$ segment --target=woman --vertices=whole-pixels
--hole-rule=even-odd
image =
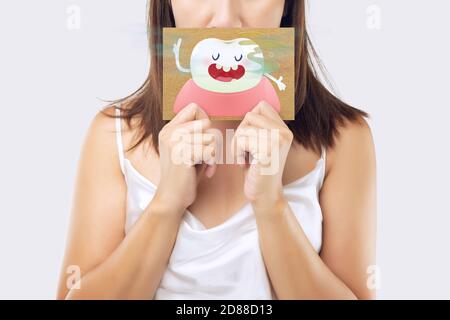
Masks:
[[[149,3],[149,25],[151,65],[147,81],[137,92],[98,113],[89,127],[80,159],[70,229],[57,297],[61,299],[281,299],[373,299],[375,295],[368,272],[375,263],[376,196],[375,154],[371,132],[364,118],[367,114],[338,100],[320,83],[312,66],[315,56],[305,29],[305,1],[262,0],[258,1],[223,0],[207,1],[177,0],[155,1]],[[296,116],[294,121],[283,121],[270,105],[262,101],[240,121],[211,121],[199,106],[192,104],[181,110],[172,121],[163,121],[161,111],[162,92],[161,29],[171,27],[296,27]],[[176,164],[171,158],[175,147],[170,137],[181,128],[193,136],[194,125],[201,125],[201,145],[215,151],[217,139],[206,139],[208,132],[236,129],[232,143],[219,147],[236,159],[248,155],[249,147],[238,136],[253,128],[279,130],[278,150],[269,143],[280,167],[275,174],[262,174],[258,163],[234,164],[218,164],[214,153],[194,153],[191,164]],[[79,270],[79,279],[73,279],[74,274],[67,270]]]

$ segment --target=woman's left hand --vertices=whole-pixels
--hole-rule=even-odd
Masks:
[[[270,209],[280,201],[283,197],[283,192],[282,177],[288,153],[292,144],[293,134],[270,104],[262,100],[255,108],[248,112],[236,130],[231,143],[233,158],[235,162],[241,165],[244,169],[245,180],[244,189],[245,194],[252,204],[255,209]]]

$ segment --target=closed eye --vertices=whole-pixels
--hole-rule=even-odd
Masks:
[[[237,62],[241,61],[243,57],[242,53],[239,59],[236,58],[236,56],[234,57]]]
[[[220,55],[220,53],[218,53],[217,56],[217,58],[214,57],[214,53],[212,56],[212,59],[215,61],[219,59]]]

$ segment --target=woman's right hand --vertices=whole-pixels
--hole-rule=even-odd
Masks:
[[[211,122],[205,111],[195,104],[191,103],[180,111],[172,120],[163,127],[158,136],[159,143],[160,163],[161,172],[159,185],[154,197],[166,208],[170,208],[170,212],[176,212],[181,215],[196,199],[198,182],[203,174],[210,177],[215,173],[216,166],[215,157],[215,139],[214,134],[210,132],[211,126]]]

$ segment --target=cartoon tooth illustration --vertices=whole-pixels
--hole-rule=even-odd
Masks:
[[[238,116],[243,115],[253,107],[261,100],[267,100],[279,112],[280,104],[275,90],[268,79],[272,80],[277,86],[279,91],[284,91],[287,87],[282,81],[284,77],[275,78],[265,70],[265,65],[263,53],[259,45],[251,39],[245,38],[239,38],[231,40],[223,40],[215,38],[207,38],[197,43],[192,51],[190,59],[190,68],[181,67],[179,57],[182,40],[180,37],[173,48],[177,70],[181,72],[191,74],[192,80],[188,81],[178,94],[173,111],[177,112],[189,101],[194,103],[196,98],[204,108],[208,109],[210,115],[225,115]],[[206,105],[214,102],[216,106]],[[213,94],[223,94],[218,96]]]

